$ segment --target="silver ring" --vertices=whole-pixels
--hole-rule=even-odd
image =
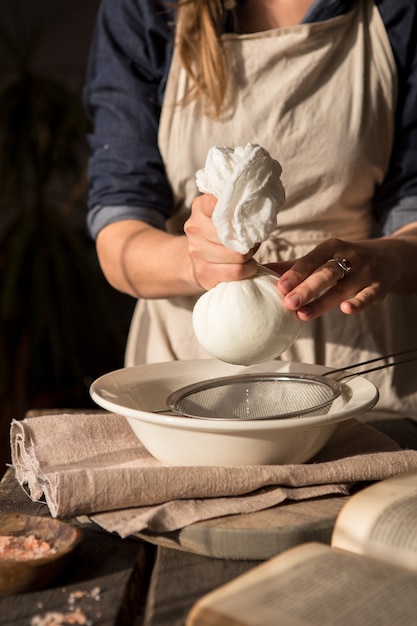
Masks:
[[[345,259],[339,259],[333,258],[328,261],[330,262],[335,262],[339,267],[342,271],[342,274],[339,280],[343,278],[351,271],[352,267],[352,266],[349,260]]]

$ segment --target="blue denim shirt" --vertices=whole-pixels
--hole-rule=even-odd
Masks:
[[[86,79],[85,92],[86,110],[93,123],[93,131],[90,137],[91,155],[89,166],[90,193],[87,221],[90,234],[94,238],[105,225],[125,219],[139,219],[163,230],[173,207],[172,194],[157,143],[159,118],[173,49],[173,25],[176,15],[156,0],[103,0],[98,14]],[[393,50],[398,72],[399,94],[396,112],[396,131],[390,167],[385,180],[375,191],[374,208],[379,226],[379,233],[390,234],[401,226],[417,219],[417,0],[376,0]],[[305,23],[325,20],[347,12],[355,0],[316,0],[304,18]]]

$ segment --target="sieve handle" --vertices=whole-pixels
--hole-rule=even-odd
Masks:
[[[394,366],[403,364],[417,360],[417,348],[413,348],[408,350],[394,353],[378,357],[342,368],[331,370],[324,373],[323,376],[333,376],[339,373],[343,373],[349,370],[373,364],[383,360],[392,359],[414,353],[414,356],[398,361],[394,361],[390,363],[386,363],[357,372],[346,374],[335,380],[342,380],[353,377]]]

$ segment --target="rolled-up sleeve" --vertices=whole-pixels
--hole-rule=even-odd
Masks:
[[[172,15],[155,0],[103,0],[98,14],[86,78],[84,98],[87,113],[92,122],[93,130],[89,138],[91,152],[88,171],[89,181],[88,226],[91,236],[95,237],[106,224],[123,219],[140,219],[162,229],[172,210],[172,193],[158,147],[158,130],[162,99],[172,54]]]

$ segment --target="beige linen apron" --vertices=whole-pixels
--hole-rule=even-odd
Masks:
[[[208,149],[213,145],[237,146],[252,142],[262,145],[282,164],[287,201],[277,220],[277,228],[256,254],[261,263],[300,257],[330,235],[355,241],[370,236],[373,228],[371,201],[375,186],[382,181],[388,167],[394,132],[394,113],[396,101],[396,68],[386,31],[378,11],[371,0],[359,0],[348,14],[323,22],[299,25],[246,35],[225,34],[224,41],[228,60],[233,74],[235,98],[219,121],[202,114],[199,103],[194,102],[184,107],[176,106],[186,92],[188,80],[174,53],[160,123],[160,148],[175,195],[177,212],[168,227],[179,234],[197,192],[194,173],[204,165]],[[348,317],[336,309],[316,320],[304,324],[300,337],[292,347],[282,355],[283,359],[339,367],[417,345],[417,297],[391,297],[361,314]],[[167,300],[139,301],[133,318],[126,351],[126,365],[149,362],[210,357],[197,343],[192,329],[191,314],[195,299],[182,297]],[[381,394],[380,406],[400,410],[417,403],[411,394],[417,387],[416,365],[389,369],[369,376],[379,387]]]

